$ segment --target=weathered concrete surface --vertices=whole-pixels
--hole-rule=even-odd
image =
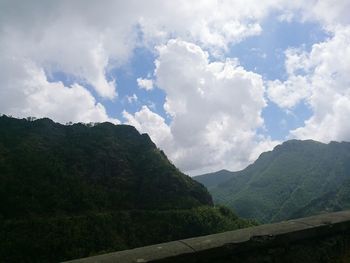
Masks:
[[[350,211],[339,212],[326,214],[271,224],[262,225],[254,227],[211,235],[187,239],[128,250],[87,258],[70,261],[72,263],[125,263],[148,262],[183,262],[194,263],[217,262],[221,263],[236,262],[281,262],[285,263],[292,262],[350,262]]]

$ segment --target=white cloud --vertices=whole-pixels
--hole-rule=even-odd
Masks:
[[[39,16],[45,14],[37,14],[40,18],[32,17],[33,21],[28,21],[28,24],[12,24],[7,21],[4,22],[1,31],[1,38],[0,45],[4,54],[10,54],[13,56],[30,60],[37,65],[45,69],[46,72],[60,71],[74,76],[82,81],[92,85],[100,96],[111,99],[116,96],[115,81],[106,79],[106,70],[109,60],[113,58],[114,54],[106,49],[106,44],[102,41],[106,37],[103,31],[99,33],[96,29],[87,27],[78,17],[70,17],[69,13],[64,16],[53,17],[47,16],[53,20],[45,21],[40,21],[44,25],[36,25],[35,22],[39,23],[38,19],[46,20]]]
[[[285,55],[286,55],[285,66],[286,71],[288,76],[287,80],[283,81],[277,80],[271,81],[267,81],[268,88],[267,93],[270,100],[274,102],[282,108],[291,109],[299,103],[309,98],[311,94],[311,89],[309,75],[308,75],[312,66],[307,58],[307,53],[302,49],[297,49],[291,48],[286,50]]]
[[[0,89],[0,113],[11,115],[18,117],[26,117],[30,116],[51,118],[58,122],[65,123],[70,121],[75,122],[93,122],[110,121],[114,123],[120,123],[117,119],[109,118],[105,109],[100,103],[97,103],[95,99],[88,90],[78,84],[74,84],[69,87],[65,86],[60,82],[48,82],[44,71],[29,61],[7,58],[5,67],[0,62],[0,78],[2,82],[7,84],[7,89]]]
[[[306,59],[306,63],[310,65],[310,71],[309,76],[312,89],[312,93],[309,99],[309,103],[312,108],[314,113],[312,117],[306,121],[305,126],[292,131],[292,135],[301,138],[312,138],[326,142],[332,140],[350,140],[350,127],[348,120],[350,113],[350,43],[350,26],[346,27],[337,27],[332,38],[322,43],[315,44]]]
[[[303,76],[293,76],[295,75],[289,77],[287,81],[281,82],[280,80],[270,81],[268,83],[268,92],[267,92],[269,99],[276,103],[278,105],[283,108],[292,108],[296,105],[301,101],[308,98],[310,96],[311,92],[307,79]]]
[[[117,99],[118,76],[109,76],[115,68],[128,62],[135,48],[146,46],[153,50],[154,46],[160,46],[156,73],[157,85],[166,92],[165,110],[173,118],[169,125],[158,115],[146,107],[133,115],[125,112],[123,117],[145,131],[149,131],[182,169],[195,172],[200,166],[206,169],[226,168],[236,169],[246,164],[263,149],[268,149],[274,142],[257,135],[256,129],[264,126],[260,111],[265,105],[263,84],[260,75],[244,70],[235,59],[210,63],[205,49],[214,57],[224,57],[228,46],[250,36],[262,33],[261,21],[276,10],[281,13],[280,18],[285,20],[300,19],[319,22],[335,36],[329,40],[314,46],[311,53],[298,50],[288,50],[286,63],[289,79],[284,82],[277,80],[269,83],[268,97],[284,108],[292,108],[301,101],[306,101],[316,114],[305,125],[292,133],[299,138],[311,136],[324,140],[331,138],[347,138],[348,131],[344,118],[348,112],[348,60],[349,35],[345,26],[350,22],[348,12],[350,5],[349,0],[339,0],[336,4],[330,0],[295,1],[279,0],[241,0],[223,1],[201,0],[189,1],[185,0],[173,1],[150,0],[146,2],[136,1],[107,0],[103,2],[81,0],[43,1],[2,0],[0,4],[0,112],[20,116],[34,115],[47,116],[59,121],[94,121],[109,120],[105,109],[84,86],[91,85],[98,96],[104,99]],[[76,83],[68,87],[59,82],[47,82],[47,74],[62,72],[73,77]],[[150,79],[139,79],[142,87],[150,89],[154,86]],[[154,123],[162,128],[154,130],[148,123]],[[319,127],[328,127],[325,131],[319,132]],[[184,40],[167,41],[173,37]]]
[[[278,80],[270,83],[268,94],[270,98],[283,108],[290,108],[303,99],[313,112],[312,117],[306,121],[304,126],[291,131],[291,136],[297,138],[306,139],[310,138],[326,142],[333,140],[350,140],[350,126],[347,120],[350,114],[350,26],[345,27],[339,26],[334,29],[333,36],[326,41],[313,45],[310,52],[290,50],[287,54],[287,58],[286,65],[289,76],[288,80],[282,83]]]
[[[164,118],[153,112],[146,106],[143,106],[139,112],[137,112],[133,115],[125,111],[123,112],[123,116],[127,121],[128,124],[132,125],[137,128],[140,132],[145,133],[149,133],[152,137],[152,139],[158,146],[161,145],[169,150],[172,146],[172,135],[169,126],[165,122]]]
[[[332,28],[337,25],[345,25],[350,23],[350,18],[348,12],[350,9],[350,2],[347,0],[337,0],[336,2],[332,0],[321,0],[323,1],[316,0],[308,1],[306,4],[305,1],[297,1],[298,8],[302,9],[304,19],[312,20],[321,22],[325,27]]]
[[[138,101],[138,98],[136,94],[134,94],[130,96],[126,96],[128,102],[131,104]]]
[[[127,2],[118,0],[107,0],[102,3],[93,1],[77,0],[73,2],[66,0],[43,3],[39,0],[35,0],[25,3],[19,0],[3,0],[0,4],[0,30],[2,42],[1,48],[2,52],[31,59],[36,64],[48,70],[59,70],[79,77],[93,85],[100,96],[108,98],[112,98],[116,96],[114,81],[106,77],[109,68],[126,62],[138,44],[138,35],[141,31],[144,43],[153,44],[165,43],[171,37],[176,36],[188,41],[198,43],[215,54],[218,48],[226,49],[229,44],[237,42],[249,36],[260,34],[261,30],[260,22],[273,11],[277,10],[283,14],[288,14],[302,12],[304,19],[320,21],[327,26],[350,22],[347,12],[350,8],[349,0],[339,0],[336,4],[330,0],[319,1],[315,0],[307,2],[299,0],[291,2],[286,0],[246,0],[224,1],[198,0],[192,1],[180,0],[175,2],[169,1],[151,0],[143,3],[133,0]]]
[[[134,0],[129,1],[107,0],[102,3],[93,1],[78,0],[73,2],[67,0],[46,2],[35,0],[24,3],[18,0],[2,0],[0,4],[0,63],[2,68],[8,67],[6,56],[21,60],[25,60],[34,65],[45,75],[52,75],[56,72],[62,72],[70,76],[81,86],[91,85],[100,97],[114,100],[117,96],[116,86],[119,79],[110,77],[111,69],[127,63],[135,48],[147,44],[152,50],[155,44],[165,43],[169,37],[175,35],[191,41],[198,42],[207,47],[225,49],[229,43],[236,42],[250,35],[258,34],[261,30],[257,20],[265,15],[251,4],[248,10],[246,4],[232,2],[229,10],[226,4],[207,0],[190,2],[183,0],[179,2],[152,0],[144,3]],[[30,96],[30,91],[13,91],[9,83],[18,80],[22,75],[9,74],[13,79],[6,78],[8,82],[0,78],[0,87],[6,100],[16,99],[15,92]],[[152,89],[151,81],[144,79],[141,86],[147,89]],[[13,73],[21,71],[21,65],[12,64]],[[57,95],[53,88],[43,88],[43,91]],[[249,13],[249,20],[244,16]],[[8,113],[12,108],[5,109]],[[37,87],[43,87],[39,82]]]
[[[267,15],[269,8],[275,1],[266,1],[258,7],[254,1],[221,1],[201,0],[189,1],[181,0],[176,2],[170,1],[151,1],[147,2],[147,6],[143,6],[143,11],[139,20],[140,26],[144,34],[145,41],[149,43],[165,43],[171,37],[177,36],[188,41],[199,43],[207,48],[226,49],[229,44],[237,42],[249,36],[256,35],[262,31],[258,21]],[[149,7],[153,8],[150,12]],[[212,49],[213,53],[216,50]]]
[[[151,79],[137,78],[137,83],[139,88],[142,89],[148,90],[148,91],[153,89],[153,80]]]
[[[219,169],[223,167],[236,170],[243,167],[255,159],[261,151],[269,149],[276,144],[267,138],[256,135],[256,129],[263,126],[263,121],[261,117],[261,111],[265,105],[263,80],[260,75],[244,70],[236,60],[227,60],[223,62],[209,62],[207,53],[198,46],[181,40],[175,39],[158,48],[159,56],[156,62],[156,68],[157,86],[166,92],[166,101],[164,105],[166,112],[172,116],[171,124],[167,125],[162,117],[144,107],[133,115],[125,112],[124,116],[130,124],[135,125],[140,131],[149,133],[154,140],[170,157],[179,168],[192,174],[211,170]]]

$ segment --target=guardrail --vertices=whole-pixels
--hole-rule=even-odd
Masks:
[[[266,263],[273,262],[281,262],[285,263],[292,262],[318,262],[350,262],[350,211],[342,211],[275,223],[263,225],[216,234],[186,239],[122,251],[69,261],[71,263],[133,263],[154,262],[199,263],[214,262],[218,263],[239,262],[262,262]]]

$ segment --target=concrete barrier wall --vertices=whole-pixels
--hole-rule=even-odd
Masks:
[[[72,263],[115,263],[170,262],[199,263],[214,262],[218,263],[239,262],[260,262],[268,263],[280,262],[284,263],[293,262],[299,263],[344,262],[350,262],[350,211],[344,211],[340,212],[332,213],[270,224],[205,236],[186,239],[128,250],[101,255],[87,258],[68,261]]]

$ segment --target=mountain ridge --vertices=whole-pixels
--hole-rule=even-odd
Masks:
[[[328,211],[335,211],[350,208],[350,201],[347,197],[350,187],[350,142],[331,142],[327,144],[311,140],[291,140],[278,145],[271,151],[262,153],[256,161],[241,171],[231,172],[228,179],[223,181],[218,180],[215,185],[213,177],[208,188],[216,203],[227,205],[236,211],[239,216],[256,219],[261,222],[272,222],[310,215]],[[206,181],[199,177],[194,178],[205,185]]]

